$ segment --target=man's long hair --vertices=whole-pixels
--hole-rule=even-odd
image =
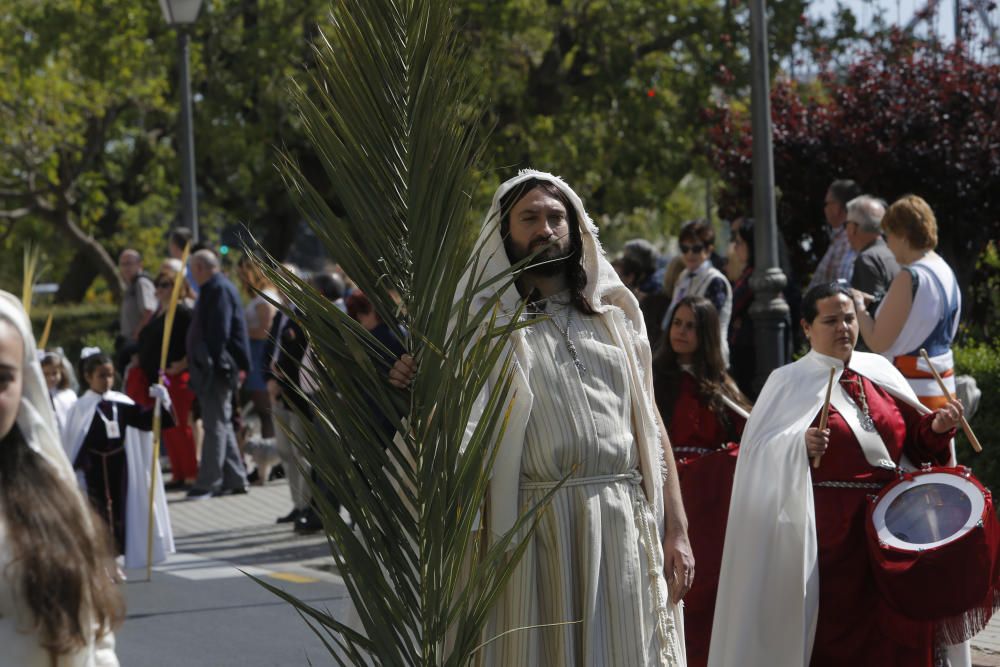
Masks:
[[[583,292],[586,287],[588,278],[582,264],[583,252],[582,233],[580,227],[581,223],[575,207],[563,191],[550,181],[534,178],[523,181],[510,189],[500,200],[500,211],[501,219],[500,230],[508,257],[512,257],[510,238],[510,213],[514,206],[526,195],[535,188],[539,188],[560,201],[566,209],[569,223],[570,241],[570,254],[562,261],[570,293],[571,304],[579,311],[585,314],[594,314],[596,311],[584,296]],[[533,295],[527,295],[528,300],[534,300]]]
[[[682,305],[690,308],[694,316],[698,346],[693,355],[692,370],[699,396],[725,427],[730,439],[737,439],[723,396],[748,410],[752,404],[726,372],[726,366],[721,353],[720,328],[717,311],[709,300],[698,296],[687,296],[679,301],[673,309],[674,314]],[[670,325],[668,325],[653,357],[654,394],[664,422],[669,425],[677,398],[683,371],[670,342]]]

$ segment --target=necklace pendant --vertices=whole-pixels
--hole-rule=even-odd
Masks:
[[[873,420],[870,414],[866,412],[862,414],[860,419],[861,425],[864,430],[868,432],[875,432],[876,428]]]
[[[574,343],[567,336],[565,340],[567,350],[572,358],[574,364],[578,370],[578,371],[582,373],[586,371],[586,368],[580,360]]]

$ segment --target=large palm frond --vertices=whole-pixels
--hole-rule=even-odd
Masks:
[[[483,148],[475,91],[467,76],[448,3],[443,0],[345,0],[336,5],[316,49],[319,68],[313,79],[294,88],[302,125],[326,171],[324,189],[309,180],[290,157],[282,156],[280,166],[299,208],[329,252],[371,300],[379,316],[395,331],[405,327],[408,347],[416,356],[419,369],[409,392],[394,389],[387,383],[388,350],[364,328],[297,278],[262,257],[278,287],[288,296],[313,345],[318,390],[310,397],[316,416],[301,447],[318,476],[357,522],[352,531],[319,488],[316,494],[334,555],[364,628],[360,631],[271,587],[295,605],[340,661],[394,665],[465,665],[478,647],[488,611],[515,564],[533,527],[534,513],[528,512],[505,538],[489,543],[478,530],[497,441],[509,412],[512,360],[504,343],[519,323],[519,313],[500,313],[498,296],[474,306],[473,296],[488,287],[497,295],[512,282],[512,273],[484,276],[485,258],[471,214],[471,193],[476,191],[474,169]],[[329,186],[338,198],[346,215],[336,216],[320,192]],[[481,418],[466,432],[472,414],[482,409]],[[378,427],[383,414],[394,428]]]

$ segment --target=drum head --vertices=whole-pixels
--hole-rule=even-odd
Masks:
[[[875,508],[872,518],[880,542],[892,547],[909,551],[920,551],[941,546],[959,538],[978,524],[983,515],[985,500],[981,490],[967,479],[958,475],[943,473],[933,473],[919,476],[895,486],[881,499]]]

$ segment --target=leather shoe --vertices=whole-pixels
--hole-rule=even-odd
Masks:
[[[301,511],[301,515],[295,520],[294,527],[294,532],[301,534],[309,534],[317,532],[323,529],[323,525],[321,520],[317,513],[311,507]]]
[[[219,497],[233,495],[244,495],[248,494],[248,488],[245,486],[241,486],[230,489],[221,489],[212,493],[213,497]]]
[[[294,507],[287,515],[280,517],[275,522],[279,524],[286,523],[290,523],[295,521],[302,515],[302,511]]]
[[[164,484],[164,489],[167,491],[173,491],[186,490],[191,488],[187,481],[182,479],[175,479],[171,481]]]
[[[200,500],[205,500],[211,498],[215,495],[213,491],[195,488],[191,488],[186,494],[186,499],[195,501]]]

